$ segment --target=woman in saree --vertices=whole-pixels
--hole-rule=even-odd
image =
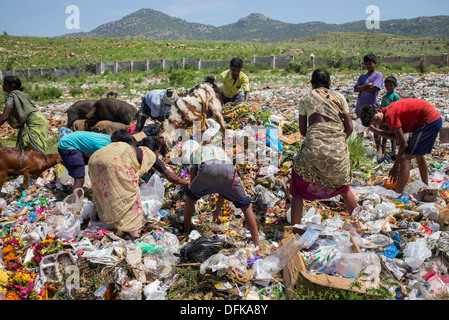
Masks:
[[[312,90],[300,99],[299,106],[299,124],[300,132],[304,139],[300,149],[293,163],[290,185],[290,192],[292,196],[291,215],[291,225],[300,224],[304,206],[303,200],[311,201],[328,199],[340,195],[343,199],[347,210],[350,214],[358,204],[350,189],[351,172],[347,139],[354,129],[346,100],[342,95],[330,89],[331,80],[328,72],[324,69],[318,69],[313,72],[311,82]]]
[[[116,229],[119,236],[129,233],[133,241],[138,238],[145,221],[139,186],[139,178],[153,169],[159,172],[169,181],[179,185],[189,185],[189,180],[185,180],[179,177],[166,168],[162,161],[158,157],[160,149],[160,142],[154,137],[147,137],[133,146],[125,142],[114,142],[94,152],[89,160],[88,166],[90,179],[92,183],[93,200],[98,216],[102,222],[111,225]]]
[[[20,79],[14,76],[8,76],[4,78],[3,89],[8,94],[5,100],[5,106],[3,113],[0,117],[0,126],[7,122],[12,128],[19,129],[17,136],[16,145],[17,148],[22,149],[32,150],[44,155],[46,154],[49,127],[47,119],[42,114],[25,93],[23,93],[23,88]]]

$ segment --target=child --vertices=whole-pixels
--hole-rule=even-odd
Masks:
[[[233,164],[229,159],[223,149],[219,147],[210,145],[201,146],[192,153],[190,163],[191,185],[185,189],[187,197],[184,210],[184,233],[190,232],[191,219],[196,201],[202,197],[212,193],[218,193],[219,197],[216,209],[213,215],[214,221],[220,223],[221,220],[219,216],[225,199],[232,202],[236,208],[241,208],[245,218],[255,246],[260,248],[258,253],[262,253],[264,249],[260,247],[257,224],[251,205],[251,199],[246,193]]]
[[[420,99],[402,99],[392,103],[387,107],[382,109],[372,105],[367,105],[362,107],[360,118],[364,126],[369,128],[372,132],[388,139],[395,140],[399,143],[399,148],[397,157],[392,168],[389,173],[390,178],[393,183],[397,182],[395,192],[402,194],[409,177],[411,165],[411,159],[415,157],[417,162],[421,178],[424,183],[428,185],[428,167],[425,159],[425,155],[431,152],[442,125],[442,121],[441,114],[429,103]],[[387,123],[390,132],[381,130],[377,127]],[[412,133],[407,142],[403,134]]]
[[[363,57],[364,66],[367,71],[367,73],[360,76],[354,88],[354,92],[359,93],[357,100],[355,112],[359,118],[362,106],[367,105],[373,105],[379,108],[378,100],[378,96],[379,92],[382,87],[383,83],[383,76],[381,72],[375,71],[375,68],[377,64],[377,57],[373,54],[368,54]],[[381,148],[380,139],[375,133],[374,138],[376,145],[376,152],[379,157],[382,151]]]
[[[390,76],[385,79],[385,87],[387,92],[383,97],[381,103],[381,107],[382,109],[387,107],[393,102],[400,100],[400,96],[395,92],[395,88],[397,87],[398,83],[396,78],[392,76]],[[386,152],[386,148],[387,140],[389,139],[383,138],[382,139],[382,154],[384,155]],[[390,140],[391,144],[391,152],[396,153],[396,141],[392,140]],[[382,130],[389,131],[388,126],[384,126],[378,128]]]

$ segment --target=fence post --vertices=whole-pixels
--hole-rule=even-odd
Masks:
[[[420,57],[420,70],[423,71],[424,71],[424,61],[425,57],[424,54],[421,54]]]
[[[201,70],[201,58],[198,58],[197,61],[197,66],[198,70]]]
[[[443,56],[443,66],[448,66],[449,64],[448,53],[444,53]]]
[[[185,58],[181,58],[180,61],[181,65],[181,69],[184,70],[185,68]]]
[[[42,76],[43,76],[43,69],[41,68],[39,68],[39,75]]]
[[[397,59],[397,63],[402,63],[402,56],[400,55],[398,55]]]
[[[270,67],[271,69],[275,69],[275,67],[276,57],[273,55],[271,55],[270,58]]]
[[[255,64],[256,60],[256,57],[255,56],[251,56],[250,63],[251,64]]]
[[[132,59],[130,62],[129,60],[129,67],[131,72],[134,71],[134,67]]]
[[[116,61],[114,61],[113,73],[117,73],[118,71],[118,62]]]
[[[148,71],[149,69],[149,61],[147,58],[145,61],[145,71]]]
[[[3,72],[4,71],[0,70],[0,80],[3,80]]]
[[[160,62],[162,69],[165,69],[165,60],[163,59],[161,59]]]
[[[103,74],[103,64],[102,62],[98,62],[96,65],[96,74]]]

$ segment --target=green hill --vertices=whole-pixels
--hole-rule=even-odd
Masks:
[[[261,14],[255,13],[240,19],[235,23],[218,27],[185,21],[151,9],[141,9],[118,20],[104,24],[89,32],[75,33],[64,35],[70,37],[76,36],[94,38],[106,38],[129,37],[144,38],[156,40],[202,40],[256,42],[276,42],[294,38],[308,37],[327,32],[363,32],[389,34],[419,37],[448,37],[449,31],[449,16],[422,17],[411,19],[400,19],[380,21],[380,29],[368,30],[364,21],[359,21],[341,24],[329,24],[322,22],[312,22],[293,24],[271,19]]]

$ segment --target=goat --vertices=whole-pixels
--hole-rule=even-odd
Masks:
[[[5,180],[8,175],[24,175],[23,189],[28,189],[29,185],[29,179],[30,177],[35,179],[41,176],[44,171],[58,164],[62,163],[62,160],[59,154],[53,154],[43,155],[31,150],[25,150],[9,147],[0,147],[0,191],[5,181]]]
[[[166,148],[167,150],[173,145],[177,128],[178,129],[192,129],[194,121],[200,121],[202,124],[201,132],[205,131],[205,120],[213,116],[217,118],[221,128],[224,132],[226,129],[226,125],[222,113],[222,106],[221,95],[218,88],[213,81],[207,81],[210,79],[206,78],[206,82],[212,83],[212,86],[207,84],[202,83],[197,85],[186,93],[183,97],[178,98],[172,106],[169,117],[164,124],[164,128],[163,132],[159,137],[163,147],[160,152],[164,154],[163,149]]]

